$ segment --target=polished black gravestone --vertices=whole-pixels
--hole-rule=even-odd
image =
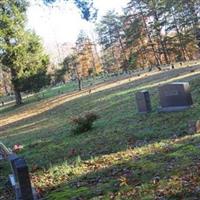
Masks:
[[[151,112],[152,108],[151,110],[151,105],[150,96],[148,91],[144,90],[144,91],[137,92],[136,95],[136,102],[139,114],[140,113],[146,113]]]
[[[190,86],[188,82],[174,82],[176,83],[167,84],[159,87],[160,106],[159,109],[160,112],[171,112],[184,110],[191,107],[193,103],[193,102],[190,90]]]
[[[13,174],[14,175],[10,175],[10,179],[11,183],[15,190],[16,198],[16,200],[33,200],[37,199],[33,189],[32,190],[31,182],[30,180],[28,167],[24,159],[20,157],[19,157],[15,154],[11,154],[8,159],[9,159],[11,166]]]

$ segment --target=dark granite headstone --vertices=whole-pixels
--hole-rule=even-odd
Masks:
[[[34,200],[33,189],[32,191],[31,183],[29,175],[28,167],[24,159],[15,155],[16,154],[13,154],[9,156],[9,158],[14,177],[14,180],[16,184],[14,185],[16,194],[16,199],[19,200]]]
[[[16,178],[17,180],[17,175],[15,166],[14,161],[19,158],[14,152],[12,155],[11,153],[8,157],[8,158],[10,162],[11,168],[14,176],[15,182],[17,182]]]
[[[29,174],[28,167],[24,159],[23,158],[19,158],[14,161],[16,169],[18,181],[19,183],[19,187],[22,199],[25,200],[32,200],[34,199],[33,196],[31,184]]]
[[[193,103],[192,98],[190,91],[190,87],[188,82],[177,82],[175,83],[167,84],[159,87],[160,106],[159,111],[163,112],[167,112],[180,111],[188,108],[192,106]]]
[[[151,112],[152,108],[151,110],[151,104],[149,92],[145,90],[146,91],[143,91],[136,93],[136,103],[138,108],[138,112],[141,113],[146,113]]]

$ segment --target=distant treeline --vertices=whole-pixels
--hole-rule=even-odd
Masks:
[[[200,0],[131,0],[126,7],[122,15],[119,15],[113,11],[108,12],[97,25],[97,30],[99,38],[99,42],[103,48],[102,54],[103,64],[105,68],[112,69],[120,68],[124,69],[149,66],[157,66],[170,63],[186,61],[199,58],[200,38],[200,29],[199,25],[200,11]]]

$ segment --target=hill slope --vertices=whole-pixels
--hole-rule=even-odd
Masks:
[[[161,72],[155,72],[138,77],[118,81],[114,83],[105,83],[92,89],[91,95],[87,90],[80,93],[68,94],[36,103],[29,104],[3,114],[0,118],[0,140],[10,146],[18,143],[24,145],[21,155],[25,156],[29,164],[34,184],[47,199],[127,199],[200,199],[200,162],[199,158],[200,148],[200,135],[188,133],[188,125],[190,121],[200,119],[200,66],[194,66]],[[171,113],[157,113],[158,99],[157,87],[161,84],[175,81],[190,81],[194,103],[192,108],[183,112]],[[74,136],[70,131],[69,118],[85,111],[93,111],[102,117],[95,124],[95,128],[89,132]],[[134,93],[143,89],[149,89],[152,98],[153,112],[147,115],[138,115],[136,109]],[[7,167],[4,163],[0,163],[2,167],[5,175]]]

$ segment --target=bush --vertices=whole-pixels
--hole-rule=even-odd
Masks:
[[[99,117],[96,113],[90,112],[86,112],[88,113],[85,113],[81,115],[74,117],[71,119],[71,124],[74,126],[72,130],[74,132],[72,133],[78,134],[86,132],[92,129],[93,125],[93,124]]]

